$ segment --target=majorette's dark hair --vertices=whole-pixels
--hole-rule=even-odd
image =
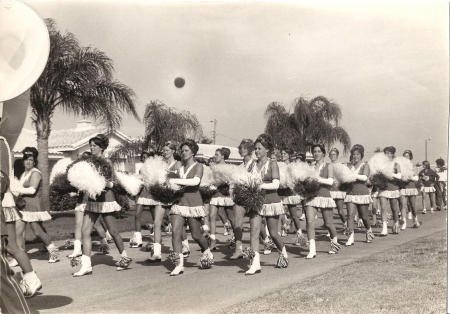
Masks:
[[[396,151],[395,147],[391,146],[388,147],[385,147],[383,150],[383,151],[386,155],[386,152],[389,152],[393,154],[394,156]]]
[[[224,147],[216,149],[216,151],[220,152],[223,157],[224,160],[227,160],[229,157],[231,153],[231,150],[230,149],[226,147]]]
[[[155,152],[153,151],[151,152],[143,151],[140,156],[140,158],[141,162],[144,158],[145,161],[144,157],[146,158],[153,157],[155,156]]]
[[[297,157],[303,162],[306,162],[306,154],[304,153],[298,153]]]
[[[38,164],[38,159],[37,159],[39,154],[36,148],[34,147],[25,147],[22,152],[23,154],[23,161],[24,161],[31,156],[33,156],[34,164],[36,168]]]
[[[337,148],[333,148],[329,151],[329,155],[332,151],[335,151],[338,157],[339,155],[339,150]]]
[[[350,152],[350,161],[352,161],[352,157],[354,152],[357,151],[360,153],[361,157],[361,159],[364,158],[364,147],[360,144],[355,144],[352,148]]]
[[[258,142],[259,143],[265,148],[269,151],[269,156],[272,152],[274,147],[273,146],[271,137],[268,135],[263,133],[262,135],[261,133],[255,141],[254,144],[255,146]]]
[[[411,150],[405,150],[403,154],[403,157],[406,153],[409,154],[409,159],[412,160],[413,158],[413,154]]]
[[[325,146],[321,143],[315,143],[317,144],[313,144],[312,147],[313,152],[315,148],[318,147],[319,147],[323,154],[326,155],[326,153]]]
[[[253,153],[254,149],[254,143],[252,139],[243,139],[239,145],[238,148],[240,150],[242,148],[246,149],[248,151],[248,155],[251,155]]]
[[[80,158],[85,159],[90,158],[88,157],[92,156],[92,153],[90,151],[86,151],[82,153],[80,157]]]
[[[164,146],[165,146],[169,147],[172,151],[176,152],[176,144],[172,141],[167,141]]]
[[[191,139],[189,139],[180,145],[180,149],[181,151],[183,146],[188,146],[195,157],[199,149],[199,147],[197,143],[193,140]]]
[[[426,160],[422,162],[422,165],[425,167],[423,168],[430,169],[430,162]]]
[[[290,148],[286,146],[284,148],[283,146],[280,150],[280,152],[284,151],[285,152],[290,156],[292,156],[294,153],[294,151]]]
[[[98,134],[90,139],[89,138],[89,143],[90,145],[92,141],[104,151],[108,147],[109,143],[109,140],[106,135],[102,134]]]

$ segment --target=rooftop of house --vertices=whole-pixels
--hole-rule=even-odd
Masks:
[[[77,122],[77,127],[72,129],[52,130],[48,141],[49,153],[54,156],[62,156],[64,151],[72,151],[77,149],[86,144],[89,140],[89,139],[97,134],[105,132],[104,128],[94,126],[92,122],[87,120],[82,120]],[[37,136],[35,130],[23,129],[16,144],[13,149],[14,153],[20,153],[26,146],[37,147]],[[125,140],[130,140],[130,138],[124,134],[116,130],[115,134]]]

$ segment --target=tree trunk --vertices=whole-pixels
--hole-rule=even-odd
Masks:
[[[45,122],[41,120],[36,122],[37,139],[38,159],[38,169],[40,170],[42,177],[42,201],[46,209],[50,211],[49,184],[49,171],[48,148],[48,140],[50,132],[49,123],[45,123]]]

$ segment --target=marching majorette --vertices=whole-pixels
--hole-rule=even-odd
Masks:
[[[324,162],[326,151],[322,144],[315,144],[312,146],[315,163],[313,168],[316,172],[320,186],[319,190],[315,198],[306,200],[306,210],[307,232],[309,242],[309,253],[306,257],[306,259],[311,259],[316,257],[315,232],[315,221],[318,209],[321,209],[325,227],[329,230],[331,240],[330,244],[331,248],[328,254],[335,254],[341,249],[337,239],[336,229],[333,223],[333,208],[337,207],[331,196],[330,188],[333,183],[333,165]]]
[[[73,276],[76,277],[92,274],[93,270],[91,262],[91,254],[92,244],[91,233],[94,225],[99,216],[102,216],[115,243],[120,253],[120,260],[116,263],[118,272],[125,269],[131,264],[132,259],[128,257],[120,234],[117,229],[115,213],[121,210],[120,205],[116,202],[114,194],[112,189],[114,185],[114,173],[113,168],[109,160],[104,160],[103,154],[109,144],[109,139],[103,134],[99,134],[89,140],[91,153],[110,166],[110,174],[109,178],[104,178],[106,183],[103,192],[94,198],[90,197],[86,204],[84,215],[82,228],[83,246],[83,254],[81,257],[81,267],[79,271],[74,273]]]
[[[268,156],[273,151],[273,146],[270,137],[265,134],[261,134],[256,140],[254,144],[257,160],[251,172],[256,176],[259,176],[262,182],[259,188],[265,191],[264,203],[261,208],[250,212],[250,224],[251,234],[250,247],[253,253],[249,254],[251,260],[251,264],[250,269],[246,271],[245,275],[252,275],[261,272],[259,249],[259,238],[262,219],[265,218],[270,235],[279,252],[279,257],[277,261],[277,267],[282,268],[286,268],[289,263],[287,252],[282,239],[278,231],[279,216],[285,213],[284,206],[277,192],[280,182],[280,176],[277,162],[270,160]]]
[[[349,190],[344,200],[346,204],[348,214],[347,221],[348,235],[349,237],[346,246],[350,246],[354,244],[354,219],[356,211],[357,211],[360,218],[361,218],[366,229],[366,242],[369,243],[373,242],[374,236],[371,227],[371,223],[368,215],[369,205],[372,201],[371,195],[366,183],[370,174],[370,168],[368,164],[363,161],[364,155],[364,146],[357,144],[352,147],[350,153],[351,163],[349,166],[350,170],[356,173],[356,181],[352,182],[350,192]]]
[[[178,178],[173,178],[168,181],[171,185],[175,184],[184,186],[184,192],[179,202],[171,206],[170,212],[172,223],[172,244],[174,253],[171,257],[177,267],[170,273],[171,277],[184,273],[184,263],[182,251],[182,236],[183,228],[186,218],[188,223],[192,237],[200,246],[202,253],[200,261],[202,268],[211,268],[213,261],[213,255],[210,250],[206,239],[202,233],[202,219],[206,214],[203,204],[203,200],[199,191],[199,187],[203,173],[203,166],[195,161],[194,157],[197,153],[199,148],[194,140],[188,140],[180,145],[182,161],[182,166],[177,170]]]
[[[417,210],[415,205],[416,197],[419,194],[416,185],[417,180],[418,182],[418,176],[413,169],[415,168],[411,162],[410,162],[410,166],[412,171],[414,175],[412,177],[405,185],[400,191],[400,206],[401,212],[402,222],[401,230],[405,230],[407,225],[406,219],[407,215],[407,209],[410,209],[410,213],[413,219],[414,219],[414,223],[413,228],[417,228],[421,226],[417,216]],[[409,150],[405,150],[402,156],[406,158],[410,161],[413,159],[413,153]]]

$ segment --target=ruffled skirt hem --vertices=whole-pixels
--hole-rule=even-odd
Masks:
[[[121,206],[115,201],[111,202],[89,202],[86,204],[85,211],[87,211],[97,213],[109,213],[116,212],[121,210]]]
[[[210,202],[209,204],[211,205],[218,206],[232,206],[235,204],[233,200],[229,197],[213,197]]]
[[[162,206],[166,206],[166,204],[164,204],[153,199],[149,198],[139,197],[137,200],[136,204],[150,206],[155,206],[159,205]]]
[[[400,195],[403,196],[415,196],[419,194],[417,189],[416,188],[412,188],[410,189],[401,189],[400,191]]]
[[[295,195],[291,196],[280,196],[281,200],[282,198],[282,203],[285,205],[297,205],[302,203],[300,202],[304,199],[302,196],[298,195]]]
[[[334,199],[345,199],[346,195],[346,192],[340,191],[330,191],[331,197]]]
[[[388,199],[392,199],[399,198],[400,196],[400,191],[398,190],[387,190],[383,191],[379,191],[378,197],[383,197]]]
[[[173,205],[170,210],[169,214],[179,215],[183,217],[204,217],[206,216],[206,212],[204,206],[193,206],[191,207],[189,206]]]
[[[361,204],[368,204],[372,203],[372,199],[370,195],[346,195],[344,202],[346,203]]]
[[[312,199],[307,201],[305,205],[319,208],[334,208],[337,206],[336,205],[334,201],[331,197],[316,197]]]
[[[86,207],[86,205],[84,202],[83,204],[77,203],[75,208],[74,211],[79,212],[84,212]]]
[[[437,190],[433,187],[421,187],[421,192],[431,193],[436,191]]]
[[[285,210],[284,206],[282,202],[277,203],[265,204],[264,204],[258,213],[261,216],[275,216],[283,214],[285,214]]]
[[[21,219],[15,207],[3,207],[3,211],[6,222],[13,222]]]
[[[36,212],[20,211],[21,217],[22,215],[21,220],[25,222],[31,222],[44,221],[51,220],[52,218],[50,214],[46,211],[40,212]]]

